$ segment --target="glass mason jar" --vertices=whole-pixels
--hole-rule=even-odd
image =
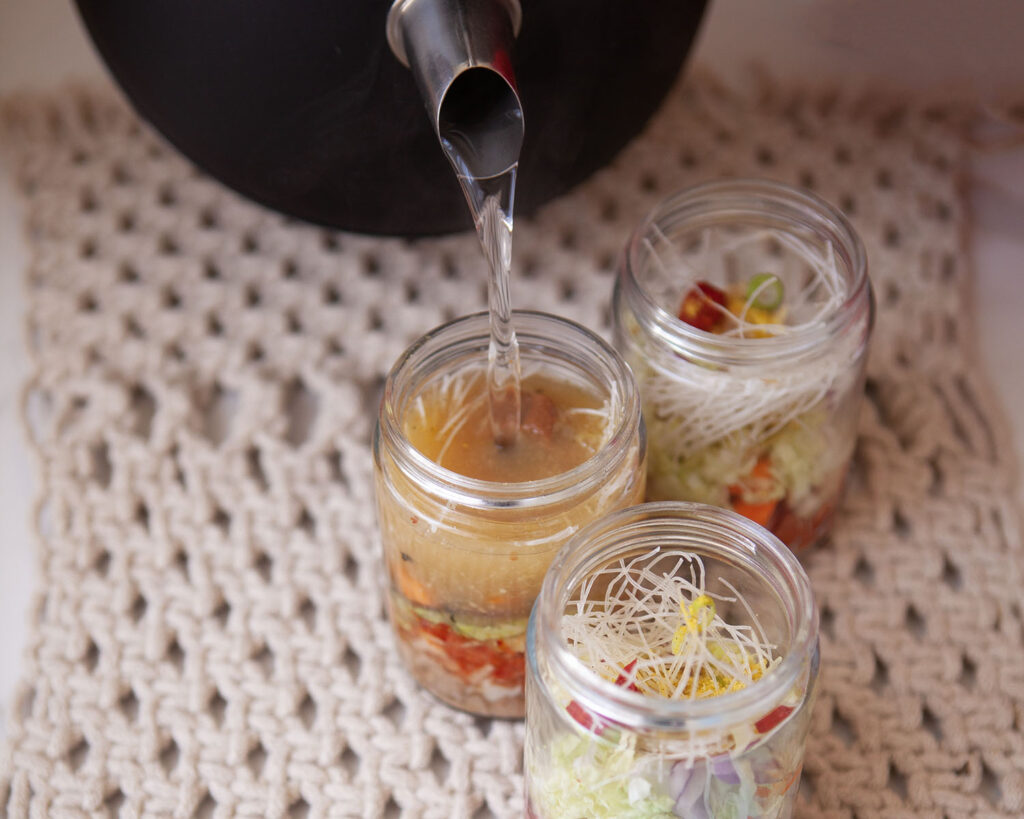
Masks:
[[[796,552],[812,545],[828,533],[853,452],[873,305],[864,249],[852,226],[838,210],[811,194],[767,180],[720,181],[686,190],[659,204],[634,233],[625,250],[613,294],[613,325],[616,346],[629,362],[639,384],[650,441],[647,499],[695,501],[731,509],[770,529]]]
[[[645,504],[615,512],[578,533],[555,558],[545,579],[529,624],[525,766],[527,816],[538,819],[681,817],[685,819],[790,818],[795,803],[818,674],[818,616],[808,579],[795,555],[765,529],[732,512],[700,504],[665,502]],[[595,663],[592,644],[569,624],[582,600],[621,607],[632,604],[638,594],[622,594],[624,572],[634,577],[690,577],[698,579],[702,596],[682,601],[674,614],[685,637],[687,621],[696,635],[719,615],[742,633],[757,634],[773,655],[759,678],[710,697],[664,696],[630,683],[642,681],[641,667],[650,675],[649,657],[629,653]],[[646,647],[664,645],[666,623],[653,615],[630,620],[624,633],[635,633],[634,642]],[[714,644],[707,640],[710,661],[736,655],[724,641]],[[681,646],[673,640],[666,669],[680,677],[691,665],[670,662]],[[693,575],[680,554],[699,559],[700,570]],[[669,619],[667,635],[677,625]]]
[[[525,640],[529,613],[549,563],[566,540],[587,523],[616,509],[641,501],[644,489],[646,441],[638,391],[628,366],[610,345],[576,323],[546,314],[516,311],[513,320],[519,344],[524,392],[531,379],[546,379],[547,389],[567,384],[591,398],[592,407],[577,412],[599,419],[600,439],[593,444],[590,456],[566,470],[535,479],[511,482],[475,479],[439,465],[411,440],[412,424],[432,390],[485,375],[490,333],[487,313],[457,319],[423,336],[401,356],[386,380],[373,446],[378,516],[389,583],[387,603],[402,659],[419,683],[442,700],[463,710],[488,716],[520,717],[524,714]]]

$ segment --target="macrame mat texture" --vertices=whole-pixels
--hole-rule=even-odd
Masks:
[[[32,374],[24,397],[27,426],[39,463],[39,588],[0,767],[0,802],[10,816],[520,817],[523,724],[475,718],[440,705],[418,689],[399,664],[382,607],[383,579],[373,501],[369,444],[382,377],[408,343],[446,319],[485,308],[486,269],[473,234],[413,241],[348,234],[301,224],[246,202],[198,172],[134,117],[111,90],[78,90],[8,101],[3,139],[24,198],[31,257],[26,279]],[[806,559],[822,614],[822,674],[798,811],[799,817],[1018,817],[1024,814],[1024,656],[1021,561],[1008,433],[976,359],[969,311],[965,205],[959,185],[967,156],[956,117],[943,108],[853,100],[826,93],[730,92],[695,72],[612,166],[515,228],[513,298],[516,306],[563,314],[606,333],[614,265],[632,227],[661,198],[686,185],[732,175],[759,175],[810,188],[848,212],[867,245],[878,310],[854,473],[831,544]]]

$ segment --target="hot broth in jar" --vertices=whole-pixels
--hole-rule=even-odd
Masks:
[[[525,640],[528,615],[551,559],[568,538],[592,520],[642,499],[645,476],[645,435],[636,388],[628,367],[608,345],[579,325],[546,314],[515,313],[521,361],[519,429],[513,441],[494,435],[487,378],[488,316],[481,314],[454,321],[421,338],[403,355],[387,379],[374,444],[378,512],[389,582],[388,607],[402,659],[422,686],[449,704],[481,715],[518,717],[524,714]]]

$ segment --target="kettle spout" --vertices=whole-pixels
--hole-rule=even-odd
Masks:
[[[387,40],[396,57],[410,68],[444,151],[462,176],[481,178],[495,177],[513,167],[518,160],[524,132],[523,115],[510,58],[511,48],[520,25],[521,11],[518,0],[394,0],[387,19]]]

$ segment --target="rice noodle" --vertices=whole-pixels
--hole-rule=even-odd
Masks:
[[[695,699],[714,696],[752,684],[777,661],[775,648],[758,628],[728,623],[719,612],[716,603],[737,603],[749,614],[752,610],[735,587],[726,583],[732,594],[724,595],[707,592],[705,568],[699,555],[679,549],[660,549],[628,559],[622,559],[588,576],[562,619],[562,633],[576,656],[597,674],[624,685],[634,684],[642,693],[676,699]],[[663,567],[666,560],[674,561],[670,567],[652,570],[655,563]],[[603,584],[604,594],[595,593]]]
[[[783,368],[767,365],[743,364],[743,351],[735,353],[741,367],[750,367],[749,375],[726,373],[721,368],[694,363],[692,367],[680,367],[679,353],[667,347],[644,344],[645,365],[637,371],[647,411],[655,422],[672,425],[672,434],[658,441],[681,459],[736,433],[743,438],[734,442],[738,447],[766,438],[820,403],[837,379],[849,371],[848,363],[857,352],[853,344],[839,345],[827,355]],[[683,252],[655,226],[654,241],[645,239],[655,279],[647,285],[665,309],[675,315],[682,296],[702,281],[728,283],[733,267],[746,274],[768,272],[784,287],[785,301],[778,314],[786,316],[785,323],[754,323],[746,319],[761,290],[748,293],[739,316],[722,305],[713,305],[730,323],[719,335],[729,338],[793,335],[823,327],[827,317],[834,314],[848,297],[847,283],[839,269],[831,241],[818,248],[795,234],[765,229],[716,240],[709,228],[700,232],[698,246]],[[770,253],[769,246],[783,247],[791,253],[784,257]]]

